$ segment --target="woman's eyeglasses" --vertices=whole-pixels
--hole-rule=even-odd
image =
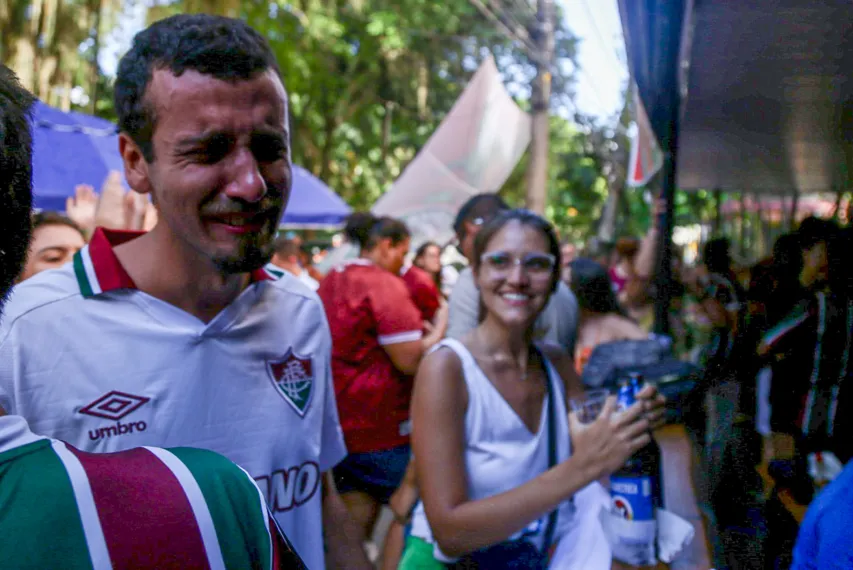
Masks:
[[[505,252],[486,252],[480,257],[481,265],[496,277],[506,277],[515,266],[520,266],[525,274],[531,278],[551,278],[557,260],[554,255],[546,253],[530,253],[517,257]]]

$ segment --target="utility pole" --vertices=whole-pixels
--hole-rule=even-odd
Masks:
[[[533,38],[536,48],[533,59],[536,67],[536,75],[532,85],[532,111],[530,159],[527,175],[527,208],[540,214],[544,214],[547,197],[547,179],[549,144],[549,112],[551,93],[551,68],[554,57],[555,46],[554,31],[554,0],[537,0],[537,13]]]

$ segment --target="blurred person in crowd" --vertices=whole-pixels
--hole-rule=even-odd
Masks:
[[[821,274],[820,262],[809,264],[809,251],[816,247],[825,249],[828,263],[825,277],[801,280],[813,287],[797,293],[794,285],[789,285],[789,311],[765,331],[758,346],[758,353],[763,362],[770,362],[774,372],[770,393],[770,424],[774,432],[788,434],[795,438],[799,452],[804,455],[813,452],[831,451],[846,459],[850,456],[849,429],[846,423],[850,394],[845,388],[849,371],[853,315],[850,288],[850,246],[848,230],[840,231],[833,225],[817,224],[805,229],[806,241],[800,241],[803,267],[800,276]],[[807,246],[815,239],[825,239],[824,246]],[[794,256],[787,270],[795,270],[798,257]]]
[[[577,253],[577,248],[574,243],[566,242],[561,245],[562,265],[563,268],[567,267],[576,257]]]
[[[472,267],[477,261],[474,257],[474,241],[482,226],[499,214],[509,209],[507,204],[497,194],[486,193],[473,196],[460,209],[454,223],[454,228],[461,252],[467,259],[470,265],[460,273],[449,300],[450,320],[447,333],[449,338],[460,339],[477,327],[482,315],[479,291],[474,278]],[[578,312],[577,301],[567,286],[559,281],[554,294],[549,296],[548,304],[537,321],[537,331],[543,340],[559,345],[569,352],[574,350],[575,338],[578,322]]]
[[[482,226],[471,251],[473,273],[484,309],[480,324],[461,339],[446,339],[424,361],[417,375],[412,406],[414,459],[417,479],[423,499],[414,512],[411,531],[400,569],[432,568],[436,560],[462,567],[540,567],[541,558],[573,527],[572,495],[618,468],[630,455],[648,441],[647,429],[661,419],[663,400],[648,386],[639,394],[642,401],[622,414],[613,415],[616,399],[610,396],[597,420],[585,427],[568,411],[567,397],[577,397],[582,390],[570,357],[558,347],[535,340],[535,322],[559,284],[559,245],[551,225],[538,215],[524,210],[503,211]],[[649,418],[643,418],[643,408],[649,409]]]
[[[400,484],[388,500],[388,504],[394,516],[394,520],[387,532],[382,557],[382,568],[387,570],[396,569],[402,553],[404,542],[404,532],[411,512],[418,498],[413,463],[410,461],[405,474]],[[417,252],[411,265],[406,265],[401,272],[401,276],[409,291],[412,300],[420,311],[425,327],[424,334],[429,334],[436,313],[446,302],[436,283],[436,278],[424,269],[416,265],[420,256]],[[438,279],[440,283],[440,248],[431,241],[418,248],[422,263],[426,257],[427,267],[438,268]],[[429,251],[430,247],[435,247],[435,252]],[[435,259],[429,259],[434,253]]]
[[[300,263],[306,274],[319,283],[323,280],[324,276],[316,267],[315,262],[320,263],[329,250],[322,250],[319,254],[315,255],[303,248],[300,251]]]
[[[410,232],[403,222],[387,217],[375,217],[369,213],[354,213],[347,220],[345,233],[349,241],[361,248],[359,257],[331,269],[320,285],[318,293],[323,302],[332,336],[332,369],[339,412],[349,454],[334,470],[335,479],[343,499],[356,521],[359,541],[367,540],[376,520],[380,505],[385,504],[402,480],[410,457],[409,435],[411,431],[409,413],[413,377],[422,358],[445,334],[447,323],[447,308],[438,309],[425,335],[422,313],[413,301],[400,273],[409,249]]]
[[[406,264],[401,271],[400,275],[408,289],[412,300],[421,312],[422,319],[428,328],[433,320],[439,307],[446,303],[440,291],[433,278],[428,272],[413,264]]]
[[[619,301],[631,317],[647,332],[651,331],[654,318],[654,303],[653,276],[655,272],[656,253],[658,248],[660,233],[658,227],[662,212],[666,209],[665,199],[657,198],[653,204],[650,218],[651,224],[645,236],[640,240],[633,238],[620,238],[614,246],[612,266],[609,274]]]
[[[612,253],[612,259],[608,273],[614,292],[619,296],[624,291],[629,280],[636,278],[634,266],[636,258],[640,248],[640,239],[624,237],[617,240]]]
[[[618,302],[614,289],[606,268],[592,260],[583,258],[572,261],[568,266],[569,284],[578,301],[580,312],[579,327],[575,351],[574,362],[577,373],[581,374],[595,347],[601,344],[621,340],[640,340],[649,338],[648,333],[638,326],[627,314]]]
[[[427,241],[418,248],[413,259],[413,265],[421,269],[429,274],[439,291],[442,291],[442,265],[441,260],[442,248],[436,243],[431,241]]]
[[[257,481],[276,518],[309,568],[367,569],[369,564],[349,515],[334,486],[330,470],[346,455],[331,378],[331,340],[319,298],[294,277],[286,274],[277,279],[262,269],[272,256],[276,227],[288,198],[292,178],[287,98],[274,54],[265,39],[242,20],[199,14],[168,17],[141,31],[119,63],[115,89],[120,149],[129,186],[137,193],[152,195],[158,211],[158,224],[148,233],[98,231],[68,266],[33,277],[18,286],[0,326],[0,406],[25,417],[36,433],[56,436],[85,451],[116,452],[143,445],[194,446],[219,452],[245,469]]]
[[[745,292],[739,283],[733,271],[730,253],[730,241],[726,238],[715,238],[704,245],[702,260],[707,272],[707,277],[701,285],[702,289],[699,298],[703,309],[714,327],[714,335],[707,356],[707,368],[711,374],[719,374],[727,367],[735,346],[735,340],[742,327],[743,309],[746,301]]]
[[[797,231],[803,258],[803,266],[801,276],[801,284],[808,289],[815,291],[824,289],[828,286],[829,272],[829,263],[827,250],[828,244],[838,230],[837,225],[832,221],[810,216],[802,221]]]
[[[61,267],[72,260],[73,256],[85,245],[85,236],[79,226],[69,218],[53,212],[41,212],[33,216],[33,229],[26,263],[20,277],[22,281],[44,271]]]
[[[274,253],[272,258],[271,265],[266,266],[268,271],[284,270],[295,276],[314,292],[319,288],[319,283],[308,274],[304,269],[300,261],[301,253],[301,249],[297,240],[289,238],[285,236],[279,236],[274,243]]]
[[[64,568],[74,570],[106,567],[131,570],[215,567],[234,569],[297,569],[306,568],[271,521],[257,486],[243,470],[215,453],[191,449],[138,448],[120,453],[98,455],[81,452],[67,444],[31,433],[24,417],[7,415],[0,408],[0,531],[5,539],[0,544],[0,567],[24,569]],[[6,67],[0,66],[0,209],[4,230],[0,235],[0,310],[12,281],[23,263],[30,230],[31,180],[31,140],[28,111],[33,101]]]

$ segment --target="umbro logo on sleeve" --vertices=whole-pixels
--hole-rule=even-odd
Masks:
[[[79,410],[79,413],[99,418],[115,421],[114,425],[107,426],[89,430],[90,440],[95,441],[121,435],[145,431],[148,424],[144,421],[135,421],[121,423],[120,420],[131,414],[150,401],[150,398],[133,395],[117,391],[111,391]]]

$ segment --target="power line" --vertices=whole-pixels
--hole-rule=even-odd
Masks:
[[[615,49],[610,49],[606,46],[609,44],[605,41],[604,36],[600,29],[594,16],[586,0],[581,0],[581,4],[592,26],[594,32],[602,50],[611,56],[613,56],[621,68],[624,64],[618,53]]]
[[[519,12],[511,7],[503,6],[499,0],[486,0],[494,13],[503,21],[511,25],[510,27],[521,37],[526,41],[533,41],[529,32],[529,25],[531,21],[537,15],[531,10],[527,10],[527,22],[519,21],[516,15]],[[519,2],[523,2],[525,0],[514,0],[517,7]],[[525,14],[522,8],[522,16]]]
[[[532,44],[526,30],[520,35],[517,30],[511,29],[504,21],[480,0],[468,0],[476,8],[500,30],[509,39],[522,45],[525,51],[531,59],[538,60],[540,57],[537,47]]]

